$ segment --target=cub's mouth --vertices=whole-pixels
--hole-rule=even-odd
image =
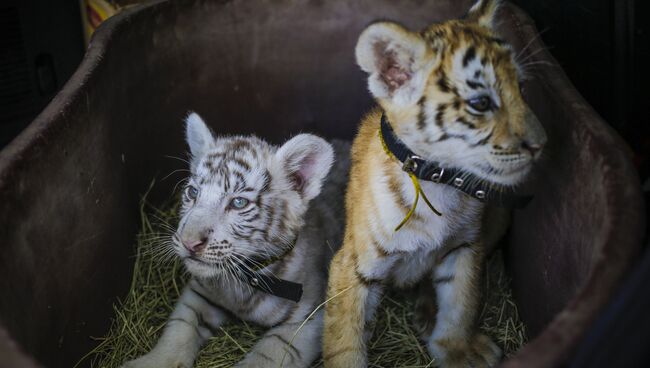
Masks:
[[[533,161],[529,159],[516,160],[505,165],[501,162],[492,162],[491,160],[487,160],[483,163],[477,165],[477,170],[471,170],[487,182],[510,187],[515,186],[524,181],[532,169],[533,165]]]
[[[213,267],[216,269],[221,269],[225,267],[232,266],[236,266],[236,262],[235,262],[229,257],[225,257],[221,259],[215,260],[207,260],[196,255],[190,255],[182,258],[184,262],[196,265],[203,265],[207,267]]]

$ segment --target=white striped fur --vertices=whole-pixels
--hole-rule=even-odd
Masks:
[[[191,367],[201,347],[231,315],[270,328],[237,367],[281,367],[308,367],[321,352],[322,312],[318,313],[294,336],[299,326],[324,299],[327,280],[327,267],[335,250],[341,242],[344,215],[343,196],[349,168],[349,144],[335,142],[331,145],[312,134],[299,134],[278,148],[254,136],[215,137],[198,115],[193,113],[187,119],[187,140],[191,150],[191,173],[184,196],[180,222],[174,238],[175,250],[193,277],[183,291],[160,339],[152,351],[138,359],[126,363],[124,367],[139,368]],[[238,260],[272,256],[284,252],[297,235],[295,247],[280,260],[263,269],[264,273],[303,284],[304,293],[300,302],[296,303],[255,290],[243,282],[241,270],[232,265]],[[204,241],[191,252],[183,244],[195,244]],[[249,203],[239,209],[233,207],[233,200],[240,197],[236,204]],[[331,175],[325,180],[336,154],[336,161]]]

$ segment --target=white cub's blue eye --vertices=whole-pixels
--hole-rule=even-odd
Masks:
[[[238,209],[242,209],[246,207],[249,203],[249,200],[245,198],[241,197],[237,197],[233,199],[232,199],[230,203],[230,206],[233,208]]]
[[[191,200],[195,200],[198,195],[198,189],[193,186],[189,185],[186,189],[186,193],[187,197]]]

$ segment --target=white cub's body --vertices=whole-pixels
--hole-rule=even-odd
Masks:
[[[162,335],[153,350],[140,358],[126,363],[125,367],[187,368],[191,367],[202,345],[232,316],[270,328],[237,367],[308,367],[321,352],[322,312],[318,312],[298,331],[300,326],[324,299],[326,290],[328,265],[342,238],[344,215],[343,199],[349,168],[349,143],[335,142],[331,145],[314,135],[300,134],[278,148],[254,137],[214,137],[198,115],[192,113],[187,120],[187,138],[192,154],[191,175],[186,186],[178,229],[173,237],[175,250],[193,277],[183,291]],[[298,303],[250,287],[245,276],[247,272],[258,272],[265,275],[302,284],[303,294]],[[325,179],[334,161],[332,174]]]

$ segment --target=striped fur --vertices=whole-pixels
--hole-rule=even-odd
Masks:
[[[490,367],[498,362],[500,350],[491,340],[476,331],[475,325],[480,297],[479,284],[486,246],[502,233],[506,223],[493,215],[490,208],[449,186],[421,181],[422,189],[443,216],[436,216],[424,205],[420,205],[405,226],[395,233],[394,228],[405,216],[415,199],[413,184],[398,162],[384,152],[378,137],[380,118],[383,111],[400,139],[421,157],[470,172],[487,181],[509,186],[517,185],[526,177],[546,142],[544,130],[523,100],[519,90],[519,73],[511,47],[497,36],[491,28],[498,3],[492,0],[480,0],[470,11],[466,18],[432,25],[419,33],[411,32],[394,23],[384,22],[371,25],[360,36],[356,50],[357,62],[369,75],[369,89],[381,106],[364,117],[352,147],[353,162],[346,198],[346,227],[343,246],[335,255],[330,268],[328,297],[337,296],[326,306],[323,355],[326,367],[366,367],[366,342],[369,322],[386,285],[405,287],[424,281],[418,307],[420,329],[429,352],[441,367]]]
[[[313,135],[300,134],[278,148],[254,136],[215,137],[197,114],[191,114],[187,120],[187,139],[192,152],[191,173],[184,196],[180,222],[174,237],[175,250],[193,277],[184,290],[159,341],[152,351],[139,359],[126,363],[125,367],[191,367],[202,344],[217,331],[231,316],[268,327],[268,331],[237,367],[279,367],[282,360],[284,367],[307,367],[320,353],[322,326],[322,313],[317,314],[293,337],[299,326],[324,298],[327,278],[327,266],[342,237],[343,199],[341,194],[347,179],[349,146],[341,142],[330,144]],[[265,267],[261,272],[302,284],[305,291],[300,302],[296,303],[255,290],[244,283],[241,269],[236,266],[243,259],[261,261],[279,254],[285,254],[280,260]],[[248,204],[236,209],[234,198],[244,198]],[[335,155],[336,159],[333,172],[322,187]],[[295,248],[286,252],[296,238]]]

